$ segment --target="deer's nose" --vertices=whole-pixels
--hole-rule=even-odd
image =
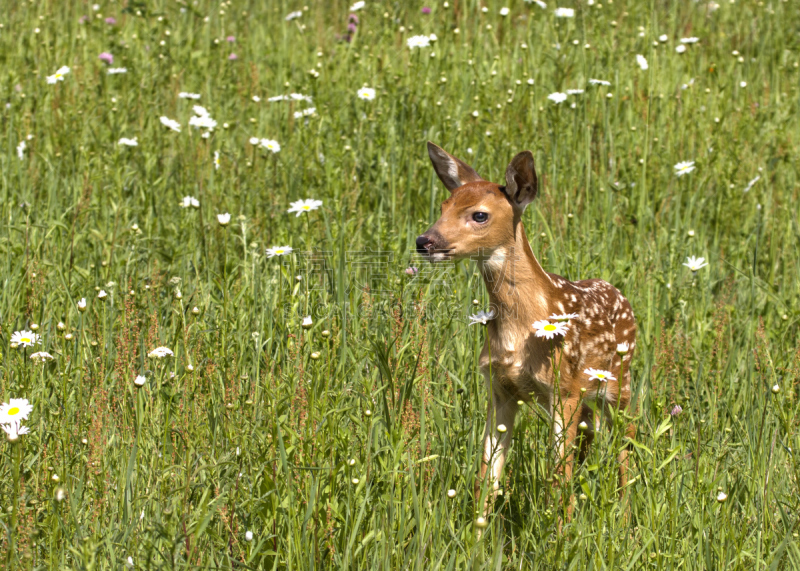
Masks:
[[[427,253],[429,249],[433,246],[433,243],[429,236],[424,234],[417,237],[416,242],[417,252],[423,254]]]

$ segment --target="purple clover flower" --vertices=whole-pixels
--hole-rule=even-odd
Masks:
[[[100,60],[108,64],[112,64],[114,59],[112,54],[111,54],[107,52],[103,52],[98,56]]]
[[[421,12],[426,15],[427,15],[431,13],[431,8],[426,6],[421,9]]]
[[[111,25],[116,25],[117,21],[114,17],[108,17],[104,20],[106,24]]]
[[[231,61],[239,60],[237,54],[233,53],[232,53],[228,56],[228,60]]]

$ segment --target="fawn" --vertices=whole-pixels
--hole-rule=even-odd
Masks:
[[[507,167],[505,187],[484,180],[469,166],[429,141],[427,149],[437,175],[452,194],[442,203],[440,219],[416,240],[417,251],[433,262],[468,258],[476,260],[489,295],[493,317],[487,323],[488,337],[478,360],[490,394],[479,479],[476,483],[476,501],[480,501],[480,483],[489,479],[492,491],[481,509],[484,516],[488,504],[500,490],[499,481],[512,438],[515,416],[521,403],[535,400],[550,413],[561,474],[566,482],[570,481],[578,426],[586,432],[586,445],[600,424],[589,404],[600,410],[612,407],[626,409],[630,401],[630,363],[634,352],[637,327],[630,304],[614,286],[597,278],[574,282],[544,271],[531,249],[521,219],[525,209],[537,195],[538,185],[532,152],[525,151],[515,156]],[[549,339],[536,336],[532,325],[543,320],[568,321],[565,335]],[[620,493],[626,482],[627,450],[620,452]],[[606,372],[605,382],[587,373],[588,368]],[[634,424],[627,424],[626,436],[634,437]]]

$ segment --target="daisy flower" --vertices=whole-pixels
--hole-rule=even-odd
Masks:
[[[106,291],[101,289],[98,293],[97,297],[101,300],[104,300],[108,295]]]
[[[510,12],[509,8],[505,7],[504,7],[500,9],[499,14],[504,17],[508,16]]]
[[[560,18],[572,18],[576,15],[574,9],[568,8],[564,8],[560,7],[555,9],[554,13],[555,17]]]
[[[87,303],[85,298],[81,298],[77,303],[78,310],[82,312],[84,312],[85,311],[87,307]]]
[[[50,353],[46,352],[37,352],[30,355],[30,358],[34,361],[42,362],[43,363],[50,360],[53,360],[54,358]]]
[[[288,213],[297,212],[296,216],[298,217],[304,212],[309,212],[318,209],[323,203],[322,201],[314,199],[303,199],[305,200],[300,200],[290,203],[290,207],[287,211]]]
[[[46,80],[48,84],[54,84],[60,81],[64,81],[64,76],[70,72],[70,68],[66,66],[61,66],[52,76],[47,76]]]
[[[493,310],[488,312],[483,311],[479,311],[478,313],[469,316],[470,321],[469,325],[478,324],[486,325],[488,321],[489,321],[495,318],[495,314]]]
[[[147,357],[153,358],[157,358],[161,359],[166,357],[170,357],[174,356],[173,351],[166,347],[158,347],[150,352]]]
[[[11,398],[8,403],[2,403],[0,406],[0,424],[17,423],[27,419],[33,408],[27,399],[17,399]]]
[[[200,94],[191,93],[187,92],[180,92],[178,95],[179,98],[197,100],[201,98]]]
[[[311,107],[304,110],[295,112],[294,114],[294,118],[298,119],[303,117],[312,115],[316,112],[316,108],[315,107]]]
[[[228,212],[223,214],[219,214],[217,215],[218,223],[222,226],[227,226],[230,222],[231,216]]]
[[[407,45],[409,49],[429,47],[430,45],[430,37],[423,35],[418,35],[410,37],[407,41]]]
[[[303,15],[303,11],[292,11],[294,12],[290,12],[285,18],[285,21],[291,21],[295,19],[299,18]]]
[[[276,256],[282,256],[291,254],[294,249],[289,246],[279,246],[275,247],[266,249],[266,254],[269,259]]]
[[[532,324],[533,329],[534,327],[536,337],[543,337],[547,339],[553,339],[555,335],[565,336],[568,330],[568,325],[564,322],[560,322],[552,323],[546,320],[541,320]]]
[[[559,92],[554,92],[547,96],[547,99],[552,101],[556,104],[559,104],[567,100],[567,94]]]
[[[255,137],[251,137],[248,141],[251,145],[259,145],[261,141],[259,138]]]
[[[590,377],[589,380],[597,380],[602,382],[606,382],[609,380],[617,380],[609,371],[600,370],[598,369],[588,368],[583,371]]]
[[[683,44],[691,44],[699,42],[699,38],[695,37],[689,37],[685,38],[681,38],[680,41]]]
[[[142,375],[138,375],[134,380],[134,382],[135,386],[140,387],[144,386],[146,382],[146,377]]]
[[[589,84],[594,85],[598,85],[609,86],[612,84],[608,81],[599,79],[589,79]]]
[[[11,442],[15,442],[21,434],[22,435],[29,433],[29,428],[21,425],[19,422],[10,422],[12,423],[4,424],[0,425],[0,427],[7,435],[8,440]]]
[[[568,95],[578,95],[584,93],[584,90],[582,89],[571,89],[567,90],[567,92]]]
[[[668,41],[668,36],[665,34],[663,34],[659,36],[658,39],[660,42],[664,43]]]
[[[181,132],[181,126],[179,122],[171,119],[165,116],[161,116],[160,121],[163,125],[172,130],[176,132]]]
[[[219,151],[215,151],[214,154],[214,167],[216,171],[219,168],[220,164],[220,155]]]
[[[118,145],[129,146],[133,147],[134,146],[138,146],[137,136],[131,139],[123,137],[118,141]]]
[[[360,10],[365,7],[365,1],[361,0],[359,0],[352,5],[349,10],[350,12],[354,12]]]
[[[303,328],[309,328],[313,325],[313,321],[311,317],[312,316],[307,316],[303,318],[302,325]]]
[[[695,258],[694,256],[689,256],[686,261],[683,265],[687,267],[692,271],[695,272],[704,267],[708,265],[704,258],[704,257]]]
[[[647,61],[645,57],[641,54],[637,54],[636,59],[637,63],[642,70],[647,70],[649,66]]]
[[[273,153],[277,153],[281,151],[281,146],[277,141],[268,139],[261,139],[260,144],[265,148],[269,150]]]
[[[205,128],[211,130],[217,126],[217,122],[207,114],[203,115],[199,115],[191,117],[188,124],[196,128]]]
[[[26,330],[17,331],[12,334],[10,341],[11,343],[15,343],[19,346],[25,347],[29,347],[40,343],[40,336],[34,332]]]
[[[553,314],[547,319],[553,320],[559,322],[563,322],[578,318],[580,314],[574,313],[570,313],[568,314]]]
[[[16,148],[17,155],[20,161],[24,159],[24,152],[27,146],[25,141],[23,139]]]
[[[191,196],[185,196],[180,204],[181,208],[186,208],[190,207],[199,208],[200,204],[198,200]]]
[[[629,343],[625,342],[618,344],[616,348],[616,352],[620,355],[624,355],[628,353],[630,348],[630,347]]]
[[[123,68],[110,68],[107,70],[107,74],[111,75],[118,74],[122,74],[127,73],[127,68],[121,67]]]
[[[547,8],[547,4],[541,0],[525,0],[526,3],[534,3],[540,7],[541,9],[545,9]]]
[[[376,95],[376,90],[372,88],[367,87],[363,87],[358,90],[357,94],[359,99],[370,101],[375,99]]]
[[[684,161],[677,163],[674,167],[676,176],[680,177],[684,175],[692,172],[695,168],[695,161]]]
[[[686,52],[686,45],[682,44],[681,44],[677,46],[676,45],[675,51],[680,54]]]

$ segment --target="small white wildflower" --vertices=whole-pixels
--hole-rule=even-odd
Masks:
[[[17,155],[19,160],[22,161],[24,158],[24,152],[27,146],[25,141],[24,140],[20,142],[16,148]]]
[[[289,13],[285,18],[285,21],[291,21],[295,19],[300,18],[303,14],[303,12],[298,10],[299,11],[294,11]]]
[[[146,382],[146,377],[142,375],[138,375],[134,380],[134,382],[135,386],[140,387],[144,386]]]
[[[138,145],[137,137],[131,138],[133,139],[123,137],[118,140],[118,145],[133,147]]]
[[[230,223],[231,217],[232,216],[228,213],[223,213],[225,214],[218,214],[217,216],[218,222],[220,226],[226,226]]]
[[[495,314],[493,310],[488,312],[480,311],[476,314],[469,316],[470,321],[469,325],[478,324],[486,325],[488,321],[489,321],[495,318]]]
[[[694,256],[689,256],[686,261],[683,265],[687,267],[692,271],[695,272],[704,267],[708,265],[704,257],[695,258]]]
[[[676,176],[680,177],[686,174],[688,174],[695,170],[695,161],[684,161],[676,164],[674,168]]]
[[[178,95],[179,98],[186,99],[199,100],[201,96],[198,94],[186,92],[180,92]]]
[[[110,75],[123,74],[127,73],[127,68],[121,67],[123,68],[110,68],[107,70],[107,74]]]
[[[760,175],[758,175],[750,181],[748,183],[743,192],[749,192],[753,187],[760,179]]]
[[[623,355],[627,354],[629,351],[630,347],[629,343],[625,342],[618,344],[616,348],[617,353],[622,356]]]
[[[174,356],[173,351],[166,347],[161,346],[151,351],[148,355],[149,358],[157,358],[161,359],[166,357],[170,357]]]
[[[268,139],[261,139],[261,145],[265,148],[270,151],[274,154],[280,152],[281,148],[280,144],[277,141]]]
[[[560,18],[573,18],[575,15],[575,10],[571,8],[564,8],[560,7],[555,9],[554,13],[555,17]]]
[[[589,79],[589,84],[594,85],[598,85],[609,86],[612,84],[608,81],[599,79]]]
[[[680,54],[686,52],[687,47],[683,44],[679,44],[681,45],[676,46],[675,51]]]
[[[637,54],[636,57],[637,63],[642,70],[647,70],[649,66],[647,61],[645,57],[641,54]]]
[[[699,42],[699,38],[695,37],[688,37],[684,38],[681,38],[680,41],[683,44],[691,44]]]
[[[429,47],[430,43],[430,37],[423,35],[417,35],[410,37],[407,41],[407,45],[410,49],[419,48]]]
[[[185,196],[182,200],[180,204],[181,208],[187,208],[191,207],[195,208],[199,208],[200,204],[196,198],[192,196]]]
[[[297,212],[296,216],[298,217],[305,212],[309,212],[313,210],[317,210],[323,203],[322,201],[314,199],[303,199],[305,200],[300,200],[290,203],[290,207],[287,211],[288,213]]]
[[[362,0],[358,0],[360,1],[355,2],[349,9],[350,12],[354,12],[360,10],[365,7],[366,3]]]
[[[66,66],[61,66],[52,76],[47,76],[46,80],[48,84],[54,84],[60,81],[64,81],[64,76],[71,72],[70,68]]]
[[[359,99],[370,101],[376,99],[376,89],[367,87],[363,87],[357,91],[357,95]]]
[[[663,34],[659,36],[658,39],[660,42],[664,43],[668,41],[668,36],[665,34]]]
[[[559,92],[554,92],[547,96],[547,99],[552,101],[556,104],[559,104],[567,100],[567,94]]]
[[[55,358],[48,352],[40,351],[42,352],[37,352],[30,355],[31,360],[42,363],[51,360]]]
[[[558,335],[563,336],[567,334],[568,330],[568,324],[564,322],[560,322],[552,323],[546,320],[541,320],[533,323],[532,326],[535,331],[536,337],[542,337],[548,339],[552,339]]]
[[[161,116],[160,121],[163,125],[172,130],[176,132],[181,132],[181,126],[179,122],[171,119],[165,116]]]
[[[290,246],[279,246],[275,247],[266,249],[266,254],[269,259],[276,256],[282,256],[291,254],[293,250]]]
[[[590,380],[597,380],[602,382],[606,382],[609,380],[616,380],[616,379],[611,372],[592,368],[588,368],[584,370],[584,373],[588,375]]]

